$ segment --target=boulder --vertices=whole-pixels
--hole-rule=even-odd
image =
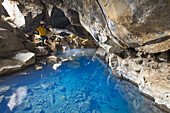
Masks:
[[[37,46],[39,47],[35,47],[34,53],[35,51],[36,56],[45,56],[49,53],[47,49],[45,47]]]
[[[24,68],[32,64],[34,64],[35,60],[35,54],[31,52],[30,52],[27,50],[22,50],[15,52],[15,53],[14,57],[13,57],[6,59],[0,59],[0,75],[6,74],[8,73],[15,72]]]
[[[33,43],[29,41],[24,41],[23,43],[26,49],[27,49],[32,52],[34,51],[35,47],[34,43]]]
[[[25,48],[23,44],[21,39],[17,37],[10,31],[6,29],[0,28],[0,43],[1,41],[0,46],[0,54],[1,52],[0,57],[10,58],[8,57],[11,57],[13,55],[13,51],[16,51],[21,50]]]

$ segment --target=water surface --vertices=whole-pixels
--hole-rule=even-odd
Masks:
[[[148,113],[161,112],[151,101],[141,95],[136,87],[125,81],[121,81],[115,77],[104,63],[94,56],[95,50],[93,49],[84,49],[80,50],[69,50],[63,53],[58,53],[55,55],[65,60],[65,62],[59,64],[57,63],[49,63],[44,59],[40,60],[37,64],[26,69],[18,73],[16,73],[8,77],[4,77],[0,79],[0,112],[3,113],[61,113]]]

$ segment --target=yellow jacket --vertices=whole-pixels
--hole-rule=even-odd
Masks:
[[[40,36],[46,36],[46,29],[40,26],[41,27],[37,28],[37,32],[38,31]]]

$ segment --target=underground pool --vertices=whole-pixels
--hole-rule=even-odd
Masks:
[[[33,66],[31,66],[24,70],[14,74],[0,78],[0,113],[158,113],[162,111],[155,106],[153,102],[140,94],[138,88],[126,81],[117,79],[111,72],[107,65],[94,55],[95,53],[95,49],[76,49],[63,52],[56,53],[56,57],[62,59],[62,62],[54,63],[47,62],[45,58],[41,59]]]

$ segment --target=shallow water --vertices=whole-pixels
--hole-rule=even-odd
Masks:
[[[56,57],[57,56],[66,60],[58,67],[55,67],[55,63],[49,63],[42,59],[41,61],[34,66],[32,66],[18,73],[12,75],[8,77],[4,77],[0,79],[0,113],[8,113],[12,112],[17,113],[55,113],[152,113],[156,112],[157,113],[161,112],[158,108],[154,106],[153,102],[149,100],[141,95],[136,87],[125,81],[121,81],[114,76],[105,64],[94,56],[95,50],[91,49],[85,49],[81,50],[69,50],[63,53],[57,53]],[[68,58],[71,60],[67,60]]]

